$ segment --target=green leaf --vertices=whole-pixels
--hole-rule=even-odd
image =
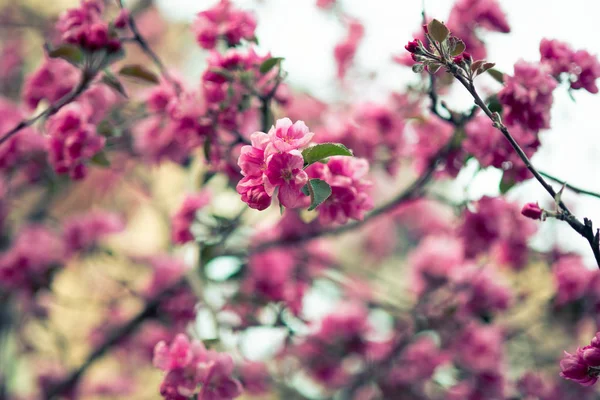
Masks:
[[[514,179],[510,178],[507,177],[506,174],[503,174],[502,178],[499,185],[499,189],[501,194],[506,194],[511,188],[515,186],[516,182]]]
[[[76,66],[78,66],[83,62],[84,58],[84,54],[82,50],[78,47],[68,44],[64,44],[51,50],[48,46],[47,48],[49,57],[54,58],[59,58],[63,59]]]
[[[319,179],[312,179],[305,185],[306,191],[304,186],[302,190],[305,194],[307,190],[310,195],[311,199],[311,203],[308,209],[310,212],[316,208],[329,198],[332,193],[332,190],[329,184],[323,180]]]
[[[453,56],[457,56],[461,54],[465,51],[466,47],[465,43],[462,40],[458,39],[453,48],[451,54]]]
[[[159,79],[157,75],[142,65],[135,64],[133,65],[126,65],[120,69],[119,74],[125,76],[137,79],[148,83],[155,84],[159,84]]]
[[[496,81],[502,84],[504,83],[504,74],[496,69],[492,68],[491,68],[486,71],[496,80]]]
[[[434,18],[428,25],[428,32],[431,37],[438,42],[444,42],[450,33],[447,27],[441,22]]]
[[[503,109],[502,105],[497,97],[498,96],[492,96],[488,101],[488,107],[493,113],[496,112],[500,114],[502,114]]]
[[[329,157],[334,156],[353,156],[353,152],[343,145],[338,143],[325,143],[312,146],[307,148],[303,150],[302,154],[304,159],[305,166],[308,166],[314,163]]]
[[[110,162],[107,157],[105,151],[101,151],[97,153],[91,158],[91,162],[95,165],[105,168],[110,167]]]
[[[123,97],[128,98],[128,96],[121,82],[115,76],[108,72],[107,72],[101,77],[101,82],[105,84],[123,96]]]
[[[262,74],[264,74],[270,71],[273,67],[281,62],[284,58],[280,57],[274,57],[266,60],[260,65],[259,70]]]

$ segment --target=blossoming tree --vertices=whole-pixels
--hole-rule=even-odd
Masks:
[[[539,150],[544,132],[550,128],[554,93],[559,90],[597,92],[600,63],[595,56],[554,38],[543,39],[535,62],[519,61],[506,73],[496,70],[481,37],[488,31],[510,34],[511,26],[497,0],[457,0],[447,17],[422,14],[421,29],[394,61],[415,71],[419,82],[381,102],[343,101],[329,104],[289,86],[283,58],[257,50],[256,15],[224,0],[199,13],[187,32],[207,56],[199,81],[188,80],[164,58],[166,28],[150,0],[134,2],[83,0],[51,20],[20,4],[1,9],[0,108],[0,399],[166,398],[170,400],[256,398],[307,399],[595,399],[600,366],[600,269],[587,268],[581,256],[556,247],[543,253],[528,244],[542,222],[553,218],[569,226],[585,242],[600,268],[600,234],[591,221],[572,212],[562,198],[567,191],[600,197],[538,170],[529,159]],[[347,33],[332,52],[340,82],[346,80],[366,31],[358,17],[346,14],[342,1],[316,1],[316,7],[339,18]],[[501,170],[500,196],[452,201],[442,188],[473,161],[481,169]],[[546,203],[513,204],[503,195],[526,180],[535,180],[549,194]],[[469,93],[475,105],[465,110],[453,108],[448,92],[454,87]],[[32,33],[43,41],[31,71],[23,48]]]

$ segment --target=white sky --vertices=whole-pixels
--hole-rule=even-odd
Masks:
[[[335,67],[332,54],[334,45],[345,36],[345,30],[334,15],[317,9],[314,0],[238,0],[239,7],[255,10],[258,20],[258,35],[262,49],[271,51],[273,55],[285,57],[284,67],[289,72],[288,81],[294,86],[303,88],[324,99],[336,99],[345,93],[334,79]],[[499,0],[507,15],[513,32],[509,35],[491,34],[486,37],[489,61],[495,62],[502,72],[512,73],[512,65],[519,59],[534,61],[539,59],[538,45],[542,37],[567,41],[576,49],[585,49],[594,54],[600,54],[599,26],[600,0]],[[356,63],[358,72],[377,71],[377,76],[370,84],[351,91],[355,95],[360,92],[361,100],[384,98],[390,89],[400,89],[417,77],[407,68],[399,67],[391,62],[391,56],[400,52],[420,25],[422,0],[338,0],[348,14],[360,19],[365,26],[366,35],[359,51]],[[553,129],[542,134],[542,149],[532,159],[537,168],[561,177],[571,184],[600,192],[600,121],[594,121],[600,113],[600,96],[581,91],[575,93],[576,103],[572,102],[565,92],[559,89],[555,93],[555,104],[552,120]],[[547,238],[559,238],[562,249],[573,249],[583,253],[591,268],[595,263],[586,242],[563,223],[547,222],[534,245],[541,248],[548,244]],[[191,21],[197,12],[215,4],[217,0],[159,0],[158,4],[166,16],[178,20]],[[588,216],[600,226],[600,200],[569,194],[564,197],[578,216]],[[469,194],[470,198],[476,198],[483,194],[496,194],[499,175],[483,173],[476,179]],[[530,182],[511,193],[511,197],[523,201],[538,201],[545,204],[549,198],[537,183]],[[445,20],[454,1],[448,0],[426,0],[427,15]],[[457,91],[448,104],[468,106],[472,103],[466,94]]]

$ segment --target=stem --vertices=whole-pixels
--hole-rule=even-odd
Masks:
[[[23,120],[9,131],[2,135],[0,139],[0,145],[5,142],[17,133],[23,129],[33,125],[42,118],[46,118],[53,115],[66,105],[72,102],[84,92],[95,77],[97,73],[96,71],[88,71],[84,70],[81,80],[75,88],[68,94],[63,97],[58,101],[36,115],[28,119]]]
[[[91,365],[108,351],[122,340],[128,337],[135,332],[142,322],[154,316],[159,306],[164,299],[166,297],[183,284],[185,280],[180,280],[157,295],[149,300],[142,311],[133,318],[123,325],[117,328],[108,335],[104,342],[97,347],[87,358],[85,362],[72,372],[62,381],[57,384],[50,387],[46,393],[46,398],[50,399],[55,396],[59,396],[72,389],[76,386],[83,375]]]
[[[540,175],[544,176],[544,177],[561,184],[575,193],[580,194],[586,195],[597,198],[600,198],[600,194],[598,193],[583,189],[577,187],[572,185],[568,184],[564,181],[543,171],[539,171]]]
[[[157,54],[151,49],[149,45],[145,39],[141,34],[136,24],[132,13],[129,14],[128,23],[129,27],[133,35],[133,40],[138,44],[141,49],[153,62],[156,65],[164,79],[170,83],[175,89],[177,93],[181,93],[181,88],[178,82],[172,77],[163,63]],[[123,0],[117,0],[118,4],[121,9],[124,9]]]
[[[587,240],[591,248],[599,268],[600,268],[600,247],[597,245],[600,238],[600,232],[594,233],[591,220],[585,218],[583,223],[576,218],[560,198],[557,193],[532,164],[530,160],[516,141],[512,136],[507,128],[492,112],[478,94],[475,88],[472,80],[467,78],[461,74],[460,69],[455,65],[451,63],[446,63],[447,68],[453,75],[467,90],[472,96],[476,105],[480,107],[483,111],[493,123],[494,127],[501,131],[504,136],[509,142],[519,157],[528,169],[542,186],[552,197],[556,201],[562,212],[562,219],[566,221],[574,230]]]

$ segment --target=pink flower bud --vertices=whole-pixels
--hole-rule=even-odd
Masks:
[[[541,220],[543,214],[543,210],[541,209],[537,203],[527,203],[523,208],[521,211],[521,214],[526,217],[529,218],[536,220]]]
[[[419,46],[418,42],[415,38],[413,41],[408,42],[408,43],[405,47],[406,50],[411,53],[417,53]]]

